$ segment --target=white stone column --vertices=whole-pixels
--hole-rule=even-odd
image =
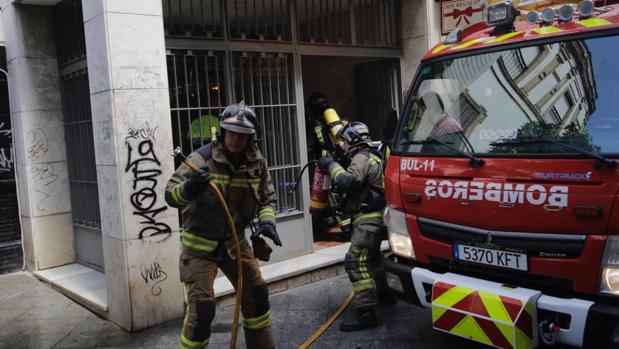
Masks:
[[[52,8],[17,5],[4,1],[1,13],[1,19],[7,39],[6,46],[8,63],[11,116],[15,154],[16,177],[19,195],[19,201],[26,266],[31,270],[44,269],[75,262],[74,240],[63,121],[61,107],[59,74],[53,32]]]
[[[177,210],[167,207],[164,198],[164,187],[173,172],[171,119],[170,115],[161,0],[89,0],[82,2],[83,8],[98,179],[109,319],[129,330],[136,330],[182,317],[183,292],[178,273],[178,260],[180,248]]]
[[[417,0],[413,1],[402,1],[402,38],[403,60],[402,78],[403,86],[405,90],[409,88],[413,78],[421,59],[429,49],[439,42],[441,29],[440,28],[440,3],[433,0]]]

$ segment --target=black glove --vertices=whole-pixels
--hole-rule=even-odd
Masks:
[[[260,222],[258,227],[252,234],[252,239],[258,237],[262,235],[270,239],[278,246],[282,246],[281,241],[277,233],[275,224],[270,222]]]
[[[317,163],[317,165],[321,170],[325,172],[329,172],[329,167],[332,162],[334,162],[334,160],[331,156],[327,156],[327,157],[320,158]]]
[[[206,189],[208,185],[211,178],[208,167],[205,166],[192,174],[192,175],[187,181],[184,186],[184,190],[187,195],[192,198],[196,198],[203,193]]]

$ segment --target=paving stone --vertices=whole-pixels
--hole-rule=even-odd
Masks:
[[[144,347],[148,348],[156,346],[174,346],[178,347],[179,343],[180,333],[180,325],[178,328],[169,326],[159,326],[157,331],[153,331],[145,330],[146,334],[145,335],[145,340],[143,344]]]
[[[67,335],[58,343],[54,349],[82,348],[94,348],[101,338],[97,332],[87,331],[88,332],[73,331]]]
[[[17,336],[7,337],[3,339],[3,348],[20,349],[47,349],[55,347],[56,344],[62,340],[66,333],[60,332],[61,333],[41,334],[31,334],[24,336]]]
[[[178,341],[183,319],[173,321],[135,333],[126,332],[116,325],[103,319],[58,293],[47,285],[27,275],[15,275],[0,278],[0,312],[0,348],[93,349],[157,349],[178,348]],[[311,349],[368,348],[401,349],[450,348],[481,349],[485,346],[432,330],[430,310],[399,302],[395,305],[383,307],[378,310],[379,326],[365,331],[350,333],[339,332],[338,327],[342,320],[355,315],[351,307],[315,342]],[[343,274],[339,276],[289,290],[271,296],[271,317],[273,332],[278,348],[296,348],[310,337],[335,311],[343,303],[352,288],[347,276]],[[233,306],[218,308],[213,324],[209,348],[229,349]],[[246,348],[242,326],[238,332],[237,349]],[[19,298],[19,292],[24,292],[27,296]]]
[[[286,311],[289,309],[289,305],[292,298],[289,294],[283,293],[278,293],[280,294],[271,295],[269,298],[271,309],[276,309],[279,311]]]
[[[383,339],[381,340],[375,340],[374,343],[376,348],[402,349],[414,349],[418,348],[413,344],[413,342],[409,340],[387,340]]]

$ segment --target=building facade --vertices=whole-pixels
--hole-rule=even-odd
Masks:
[[[164,186],[177,164],[170,155],[173,148],[180,145],[186,154],[211,140],[218,130],[217,117],[225,105],[242,100],[256,109],[261,123],[256,141],[266,155],[277,192],[278,229],[284,246],[273,253],[274,262],[313,252],[314,248],[309,210],[309,186],[306,174],[298,192],[287,194],[307,157],[305,101],[314,90],[325,94],[343,117],[368,123],[378,139],[384,114],[392,108],[398,109],[421,56],[440,36],[439,5],[433,1],[359,0],[323,1],[245,0],[2,0],[0,16],[6,37],[14,158],[25,265],[32,272],[76,263],[104,274],[104,306],[94,309],[127,330],[140,329],[182,316],[182,284],[178,281],[179,215],[163,201]],[[84,287],[83,293],[95,292]]]

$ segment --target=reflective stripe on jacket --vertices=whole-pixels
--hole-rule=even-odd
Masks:
[[[260,221],[270,221],[275,223],[275,204],[276,196],[264,158],[255,145],[249,145],[240,164],[237,168],[227,159],[222,143],[213,141],[210,159],[205,160],[198,150],[190,154],[188,159],[200,168],[207,166],[211,177],[211,181],[217,185],[225,199],[232,215],[239,238],[244,243],[244,229],[257,213]],[[183,163],[177,169],[166,185],[166,200],[170,206],[182,208],[182,223],[181,240],[183,252],[199,257],[205,256],[213,252],[222,241],[228,252],[232,253],[233,243],[225,213],[214,192],[209,188],[195,200],[191,201],[183,193],[183,186],[193,173],[191,169]]]

